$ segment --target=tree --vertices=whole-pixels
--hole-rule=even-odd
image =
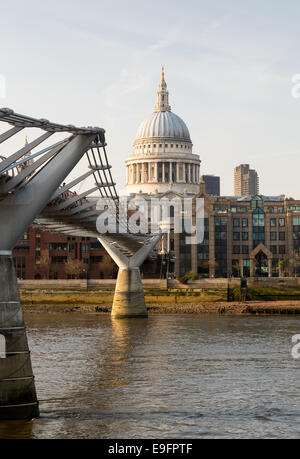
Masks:
[[[80,260],[76,259],[69,258],[65,263],[65,272],[72,277],[74,276],[74,277],[78,279],[83,273],[85,270],[85,266],[86,266],[84,262]]]
[[[234,275],[236,275],[236,277],[240,277],[241,275],[240,263],[239,260],[234,260],[232,263],[232,270]]]
[[[40,261],[38,265],[37,263],[37,270],[41,276],[45,279],[49,278],[50,269],[51,265],[51,258],[48,251],[47,250],[43,250],[41,253]]]
[[[99,269],[100,271],[100,275],[104,277],[110,276],[114,276],[115,275],[117,271],[117,267],[115,263],[112,259],[108,254],[105,254],[102,258],[102,259],[98,264]]]
[[[281,277],[285,275],[285,271],[287,268],[288,259],[285,257],[283,257],[278,260],[278,264],[276,268],[276,269],[278,272],[278,276]]]

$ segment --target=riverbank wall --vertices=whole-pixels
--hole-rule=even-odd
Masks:
[[[247,288],[241,288],[241,279],[204,279],[182,284],[176,280],[169,281],[156,279],[144,279],[143,283],[147,307],[169,305],[175,309],[179,305],[184,305],[218,303],[239,303],[281,301],[300,301],[300,278],[289,278],[255,279],[247,279]],[[20,292],[23,305],[72,305],[76,307],[83,307],[83,305],[107,309],[112,304],[115,286],[115,279],[106,279],[104,280],[33,280],[19,281]]]

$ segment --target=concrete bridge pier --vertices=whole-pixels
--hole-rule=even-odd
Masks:
[[[1,343],[6,345],[4,350],[1,344],[0,372],[0,420],[22,420],[36,418],[39,416],[39,411],[29,349],[27,340],[26,331],[13,260],[11,252],[2,250],[0,253],[0,327]]]
[[[115,291],[112,308],[112,318],[125,318],[144,317],[148,317],[143,288],[139,268],[135,267],[136,268],[119,268],[118,276]]]
[[[143,288],[139,268],[161,237],[161,234],[153,235],[140,241],[134,243],[130,234],[123,234],[122,238],[115,234],[106,234],[99,237],[100,242],[119,267],[119,269],[111,313],[112,317],[117,319],[126,318],[148,317]]]

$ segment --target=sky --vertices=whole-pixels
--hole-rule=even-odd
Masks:
[[[188,0],[184,1],[172,0],[109,0],[65,0],[46,2],[31,0],[23,1],[11,0],[1,7],[0,47],[1,51],[0,74],[5,80],[5,98],[0,89],[0,106],[13,108],[16,112],[61,123],[82,126],[100,126],[106,130],[107,148],[114,178],[121,192],[125,184],[125,158],[133,152],[132,146],[139,125],[154,109],[161,68],[164,64],[172,110],[185,121],[189,129],[195,153],[201,155],[201,174],[214,174],[221,176],[221,194],[233,196],[233,168],[242,163],[247,163],[258,172],[260,180],[260,193],[267,195],[284,195],[300,199],[299,179],[300,161],[300,99],[292,96],[292,77],[300,73],[299,51],[300,47],[300,0]]]

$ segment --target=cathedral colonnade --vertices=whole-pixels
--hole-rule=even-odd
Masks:
[[[127,164],[126,169],[126,182],[128,185],[133,184],[156,183],[176,183],[199,184],[200,180],[200,166],[198,162],[174,160],[164,161],[160,160],[156,161],[150,160],[147,161],[143,160],[138,162],[136,161],[131,164]]]

